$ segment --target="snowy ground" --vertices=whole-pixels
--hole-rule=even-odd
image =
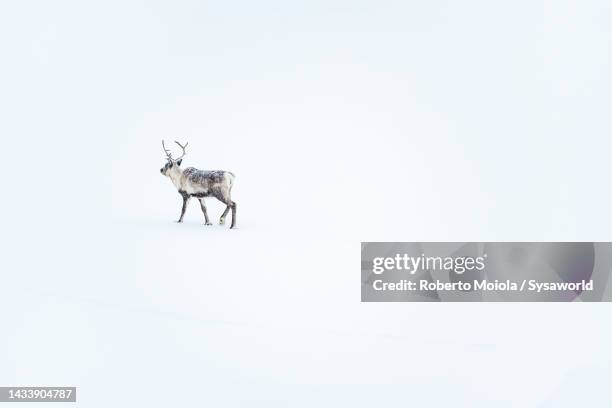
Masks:
[[[0,42],[6,51],[0,73],[3,145],[2,278],[0,289],[0,385],[78,385],[79,407],[255,406],[407,406],[524,407],[595,406],[609,399],[612,329],[609,304],[360,304],[360,241],[559,241],[610,240],[612,196],[606,182],[611,148],[609,114],[610,13],[597,2],[569,3],[514,2],[512,6],[476,1],[453,3],[342,2],[206,4],[184,1],[168,3],[106,2],[94,5],[32,2],[0,6]],[[184,224],[176,224],[182,199],[158,170],[164,164],[160,139],[190,141],[186,164],[206,169],[227,169],[237,174],[234,198],[238,205],[238,229],[205,225],[196,201],[191,203]],[[209,215],[216,221],[224,208],[209,199]]]

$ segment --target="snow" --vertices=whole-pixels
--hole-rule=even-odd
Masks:
[[[0,385],[78,386],[79,407],[244,406],[467,406],[472,407],[561,406],[554,395],[579,369],[596,383],[610,365],[612,332],[608,304],[360,304],[360,241],[593,241],[610,239],[612,196],[601,177],[609,172],[610,124],[605,114],[611,84],[604,68],[609,62],[610,29],[594,22],[601,12],[598,1],[557,5],[549,14],[532,2],[519,2],[502,10],[488,2],[436,5],[337,1],[290,5],[273,2],[229,4],[108,2],[95,5],[33,2],[29,5],[13,4],[0,14],[0,41],[7,51],[0,72],[3,147],[2,280],[0,287]],[[192,199],[183,224],[177,224],[182,199],[159,170],[165,164],[160,140],[190,142],[184,166],[232,171],[237,176],[232,198],[238,203],[238,229],[217,225],[224,206],[212,199],[206,200],[213,226],[204,226],[198,203]]]

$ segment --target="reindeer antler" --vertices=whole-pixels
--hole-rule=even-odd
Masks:
[[[167,157],[169,160],[173,160],[171,154],[167,148],[165,147],[164,140],[162,140],[162,146],[164,151],[167,156]]]
[[[180,146],[183,152],[183,153],[180,158],[174,159],[173,158],[171,154],[171,153],[165,146],[164,140],[162,140],[162,146],[164,151],[167,156],[168,159],[175,162],[181,159],[186,155],[186,151],[185,150],[188,144],[188,142],[183,145],[182,145],[177,141],[175,141],[176,144]]]
[[[176,144],[180,146],[183,152],[182,156],[175,160],[179,160],[181,159],[186,155],[186,151],[185,150],[188,144],[188,142],[183,145],[182,145],[177,141],[175,141]]]

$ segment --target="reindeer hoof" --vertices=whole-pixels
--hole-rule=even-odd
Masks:
[[[222,217],[219,222],[219,225],[224,225],[225,221],[224,217],[223,219]]]
[[[184,221],[181,220],[177,220],[176,223],[181,223]]]
[[[206,223],[203,225],[209,226],[213,224],[210,222],[204,222]]]

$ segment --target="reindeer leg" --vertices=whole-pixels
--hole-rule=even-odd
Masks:
[[[203,198],[200,198],[199,200],[201,208],[205,218],[205,225],[212,225],[212,224],[209,220],[205,203]]]
[[[236,209],[237,205],[235,202],[231,201],[232,219],[231,226],[230,224],[230,229],[233,229],[235,225],[236,219]]]
[[[181,194],[183,198],[183,203],[180,217],[178,221],[176,222],[181,223],[183,222],[184,215],[186,211],[187,205],[190,199],[189,195],[185,193],[181,193]]]
[[[222,225],[225,223],[225,218],[232,206],[228,205],[227,206],[220,218],[220,220],[219,224]]]
[[[215,195],[216,198],[227,206],[225,210],[220,219],[220,224],[224,224],[225,217],[230,209],[232,210],[232,221],[230,227],[230,229],[234,228],[236,220],[236,203],[232,201],[230,197],[228,192],[217,192]]]

